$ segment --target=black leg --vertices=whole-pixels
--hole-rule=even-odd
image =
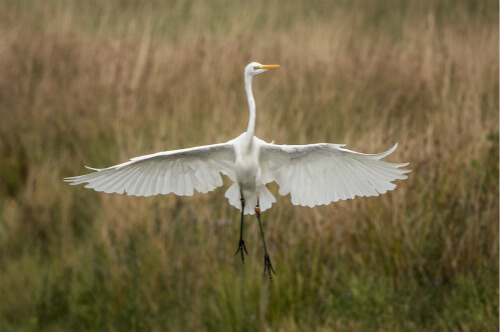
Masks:
[[[241,195],[241,217],[240,234],[240,238],[238,246],[238,248],[235,255],[237,255],[240,251],[243,264],[244,262],[244,253],[248,254],[245,244],[243,240],[243,231],[244,213],[245,201],[243,197],[243,195]]]
[[[273,269],[267,249],[264,237],[264,235],[261,223],[260,216],[260,209],[259,202],[257,202],[257,206],[255,207],[255,211],[258,221],[259,225],[264,248],[265,255],[264,256],[264,274],[265,274],[267,270],[269,277],[270,281],[272,281],[272,276],[271,272],[275,274],[276,274],[275,270]]]

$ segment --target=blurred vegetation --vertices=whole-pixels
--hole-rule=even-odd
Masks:
[[[96,1],[0,1],[0,303],[0,331],[87,331],[373,331],[490,331],[498,329],[499,103],[498,2],[465,0],[295,1]],[[413,172],[391,193],[375,198],[363,198],[314,208],[294,207],[285,196],[263,217],[266,238],[277,275],[272,285],[262,274],[263,256],[257,224],[249,221],[245,230],[249,257],[244,266],[234,254],[239,229],[238,212],[227,205],[223,189],[189,198],[169,196],[140,198],[98,193],[62,183],[61,178],[84,173],[83,165],[106,167],[146,153],[227,141],[246,129],[247,109],[243,85],[243,67],[250,61],[285,64],[285,68],[257,78],[253,84],[257,101],[257,135],[269,142],[296,144],[319,142],[348,143],[350,149],[370,153],[382,151],[399,141],[399,148],[389,159],[397,162],[410,161]]]

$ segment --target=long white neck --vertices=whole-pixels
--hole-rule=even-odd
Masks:
[[[251,145],[255,132],[255,123],[256,119],[255,102],[252,91],[252,80],[253,76],[247,75],[245,75],[245,88],[247,96],[248,103],[249,109],[249,120],[247,130],[247,134],[248,144]]]

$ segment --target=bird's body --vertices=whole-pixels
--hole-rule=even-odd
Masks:
[[[255,136],[255,102],[252,91],[252,80],[255,75],[280,67],[279,65],[264,65],[253,62],[245,67],[245,86],[249,108],[249,121],[247,131],[234,139],[224,143],[156,153],[135,158],[122,164],[103,169],[90,169],[96,172],[64,179],[72,185],[87,183],[85,187],[104,192],[143,196],[172,193],[185,196],[191,196],[195,190],[203,194],[223,185],[221,174],[225,174],[234,182],[226,192],[225,196],[233,206],[241,210],[243,227],[243,214],[257,214],[260,223],[260,212],[269,209],[276,200],[265,184],[274,181],[278,183],[280,195],[290,194],[293,204],[311,207],[360,196],[377,196],[397,187],[391,182],[397,179],[405,179],[409,170],[401,169],[408,163],[388,163],[380,160],[394,151],[397,144],[387,151],[379,154],[363,154],[342,148],[343,145],[324,143],[305,145],[278,145],[265,142]],[[239,252],[241,249],[243,259],[242,241],[241,234]],[[272,267],[269,260],[266,264],[270,271]],[[259,205],[260,209],[245,208]]]
[[[259,163],[260,146],[257,141],[257,138],[249,136],[246,132],[234,140],[235,156],[235,165],[234,165],[236,180],[242,193],[244,198],[248,201],[254,196],[256,196],[258,184],[262,185],[261,175],[261,171]]]

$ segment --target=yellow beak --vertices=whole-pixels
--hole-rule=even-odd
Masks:
[[[267,70],[272,69],[276,69],[282,67],[279,65],[274,64],[272,65],[262,65],[258,68],[260,69],[264,69]]]

